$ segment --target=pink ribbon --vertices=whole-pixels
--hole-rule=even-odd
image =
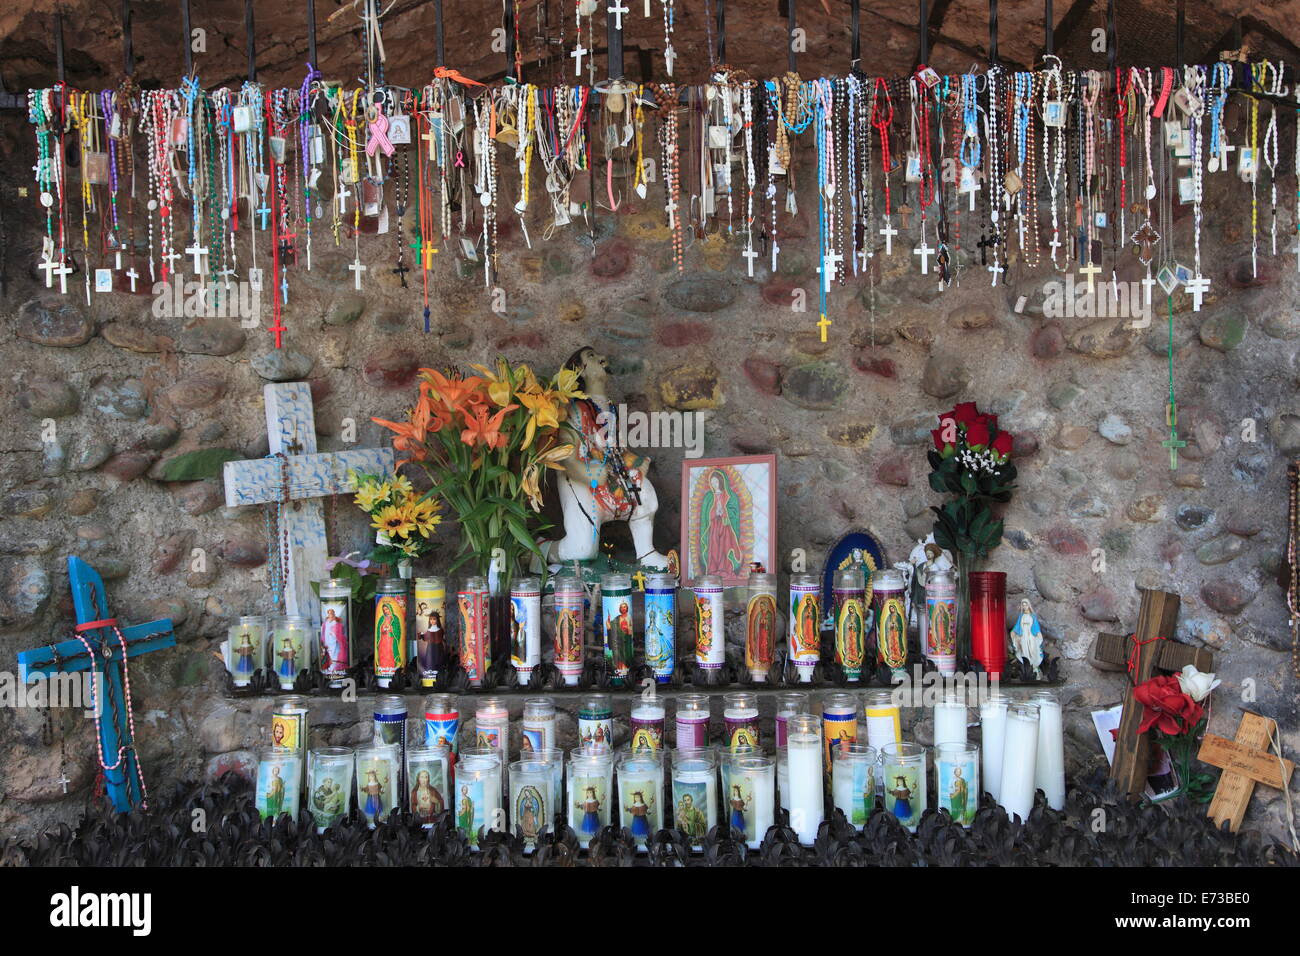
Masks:
[[[383,113],[376,109],[375,116],[369,123],[370,136],[367,142],[365,152],[372,158],[377,150],[382,150],[385,156],[391,156],[396,150],[386,135],[389,125],[389,121]]]

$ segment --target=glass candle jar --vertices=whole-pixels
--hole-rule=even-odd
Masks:
[[[309,698],[302,695],[285,695],[276,698],[272,706],[270,736],[272,746],[291,749],[302,755],[306,755],[309,742],[310,727],[309,714]]]
[[[318,833],[323,833],[329,827],[345,819],[350,811],[355,763],[355,754],[351,747],[321,747],[312,750],[308,774],[307,795],[308,807],[315,821]]]
[[[865,718],[867,743],[880,751],[889,743],[902,742],[900,709],[889,691],[872,691],[865,696]]]
[[[865,743],[851,742],[834,749],[832,760],[832,797],[834,806],[842,812],[850,824],[857,828],[864,826],[875,805],[877,751]]]
[[[942,674],[956,673],[957,642],[957,592],[955,575],[951,569],[941,568],[928,571],[925,588],[925,608],[919,616],[923,625],[922,644],[925,654]]]
[[[834,608],[835,638],[835,657],[847,681],[854,682],[860,680],[865,653],[866,630],[865,577],[861,568],[850,568],[838,571],[835,575],[832,593]]]
[[[1061,706],[1055,695],[1050,691],[1038,691],[1031,695],[1030,701],[1037,706],[1039,715],[1038,738],[1035,765],[1035,789],[1044,791],[1048,806],[1057,811],[1064,809],[1065,797],[1064,751],[1063,738],[1063,720]]]
[[[791,827],[796,833],[801,844],[810,845],[815,841],[818,829],[824,817],[824,788],[822,762],[822,741],[819,718],[808,714],[797,714],[789,717],[789,733],[787,749],[788,806]]]
[[[629,830],[639,847],[644,847],[651,836],[663,827],[664,771],[662,750],[643,751],[625,750],[618,753],[616,766],[621,820],[621,826]]]
[[[776,768],[777,790],[779,805],[784,812],[789,813],[790,808],[788,746],[778,746],[776,750]]]
[[[568,815],[569,825],[583,844],[588,844],[611,819],[614,763],[613,752],[608,748],[579,747],[570,752],[568,772]]]
[[[776,711],[774,723],[776,743],[777,747],[785,747],[788,736],[788,718],[794,714],[807,712],[809,700],[809,694],[802,692],[784,692],[776,695]]]
[[[896,677],[905,674],[908,659],[907,638],[907,614],[902,576],[892,569],[884,569],[872,575],[874,617],[876,636],[877,664],[890,669]]]
[[[1023,703],[1011,705],[1007,712],[1001,775],[998,801],[1010,818],[1018,817],[1023,821],[1027,820],[1034,803],[1039,724],[1039,708],[1032,704]]]
[[[858,733],[858,700],[855,694],[841,692],[834,692],[824,695],[822,706],[823,772],[827,789],[830,790],[834,753],[837,749],[856,742]]]
[[[559,795],[557,790],[553,764],[536,758],[534,754],[528,754],[521,759],[511,764],[509,769],[510,815],[515,832],[522,836],[526,847],[531,851],[543,829],[552,825]]]
[[[758,695],[748,692],[724,694],[724,739],[728,750],[757,749],[760,745]]]
[[[820,585],[816,575],[802,573],[791,575],[789,600],[788,641],[788,657],[795,665],[799,681],[807,683],[812,681],[814,670],[820,659],[822,618]]]
[[[1000,677],[1005,667],[1008,632],[1006,613],[1006,572],[987,571],[969,573],[971,637],[972,656],[981,664],[990,677]]]
[[[560,749],[555,748],[539,751],[528,755],[527,762],[545,765],[551,776],[551,792],[553,800],[548,809],[548,815],[545,821],[547,826],[553,826],[557,815],[562,817],[566,814],[565,805],[564,775],[565,765],[565,753]]]
[[[673,814],[673,825],[684,832],[694,848],[699,849],[707,832],[718,824],[718,753],[711,748],[674,749],[671,763]]]
[[[373,709],[373,738],[375,743],[396,748],[398,752],[398,774],[396,778],[399,788],[392,795],[394,799],[393,807],[404,807],[405,782],[402,778],[405,766],[405,755],[408,743],[406,729],[408,710],[405,698],[399,695],[381,695],[375,698]]]
[[[248,687],[255,672],[262,667],[265,653],[264,644],[265,627],[263,618],[259,616],[245,616],[240,618],[238,623],[229,627],[227,640],[223,649],[226,665],[236,687]]]
[[[662,684],[670,683],[674,672],[676,652],[675,638],[677,579],[674,575],[666,573],[652,573],[647,578],[644,596],[644,643],[646,662],[652,669],[656,682]]]
[[[424,703],[424,742],[426,746],[444,746],[449,749],[453,765],[458,751],[458,737],[460,718],[456,696],[451,694],[434,694],[426,697]]]
[[[637,698],[632,705],[630,715],[630,729],[631,735],[630,750],[634,752],[659,752],[663,749],[666,718],[666,708],[662,698],[652,697]]]
[[[1003,694],[989,694],[981,701],[980,710],[982,765],[982,780],[984,789],[996,802],[1000,801],[1000,787],[1004,746],[1010,700]]]
[[[777,575],[763,572],[752,572],[749,576],[747,586],[745,661],[751,678],[756,683],[766,682],[775,659],[775,644],[778,632],[777,589]]]
[[[767,832],[774,823],[775,791],[775,758],[758,750],[743,750],[722,755],[723,796],[722,807],[727,823],[751,849],[758,849]]]
[[[471,576],[465,580],[458,594],[458,606],[460,633],[460,662],[467,675],[469,686],[476,688],[481,687],[487,666],[488,649],[488,604],[489,592],[486,578],[482,576]]]
[[[311,667],[310,619],[303,615],[278,616],[273,620],[270,653],[272,665],[281,690],[291,690],[300,674]]]
[[[557,577],[554,588],[556,619],[554,658],[555,664],[565,684],[569,686],[575,686],[581,677],[584,663],[584,616],[585,594],[581,580],[575,575],[562,575]]]
[[[935,769],[938,807],[948,811],[954,822],[964,827],[969,827],[974,819],[979,803],[979,776],[980,754],[978,746],[964,743],[944,743],[935,746]]]
[[[355,749],[356,796],[358,809],[365,823],[373,829],[400,805],[400,777],[403,768],[399,748],[372,742]]]
[[[579,746],[584,747],[613,748],[613,714],[612,701],[609,695],[601,694],[591,694],[583,697],[579,703],[577,722]]]
[[[509,746],[509,713],[507,704],[504,698],[496,697],[483,697],[476,702],[474,743],[476,747],[497,749],[501,752],[503,766]]]
[[[521,726],[521,757],[526,757],[535,752],[555,748],[557,740],[556,723],[556,707],[554,701],[547,697],[536,697],[524,699]]]
[[[601,624],[605,663],[612,687],[622,687],[627,681],[634,661],[631,583],[629,575],[621,573],[601,575],[601,597],[602,609]]]
[[[725,662],[725,631],[724,588],[721,578],[715,575],[703,575],[696,582],[694,587],[696,611],[696,643],[695,658],[696,666],[706,671],[719,671]]]
[[[408,582],[400,578],[384,578],[377,583],[375,596],[374,647],[374,666],[376,679],[380,687],[387,688],[395,675],[406,666],[408,649],[407,624]]]
[[[509,624],[511,660],[521,685],[527,685],[535,668],[541,663],[541,582],[537,577],[526,577],[513,582],[511,587],[510,602],[511,619]]]
[[[439,675],[447,668],[448,652],[445,623],[446,617],[445,603],[446,599],[445,581],[440,577],[421,577],[414,580],[414,630],[413,653],[419,670],[421,687],[430,688],[436,685]]]
[[[882,751],[882,773],[885,808],[909,831],[915,832],[927,804],[927,777],[926,752],[923,746],[911,742],[891,743],[885,745]]]
[[[506,812],[502,804],[503,751],[490,747],[472,747],[461,750],[457,763],[454,778],[456,794],[455,815],[457,829],[465,836],[473,848],[477,848],[484,833],[490,830],[504,830],[507,826]]]
[[[291,819],[298,816],[302,773],[302,756],[295,748],[269,747],[258,750],[258,765],[255,796],[255,806],[262,820],[275,820],[282,814],[288,814]]]
[[[707,746],[710,714],[710,699],[708,695],[700,694],[680,694],[676,700],[675,727],[675,741],[678,749],[698,749]]]
[[[321,615],[320,633],[318,642],[320,669],[329,686],[336,689],[344,686],[353,663],[351,588],[349,582],[343,579],[331,578],[319,584],[319,596]]]
[[[406,751],[406,804],[415,820],[425,828],[432,828],[436,816],[446,810],[451,796],[451,752],[447,746],[412,746]]]
[[[967,710],[964,698],[959,695],[950,694],[935,702],[933,720],[934,729],[933,736],[934,747],[947,743],[965,744],[967,740]]]

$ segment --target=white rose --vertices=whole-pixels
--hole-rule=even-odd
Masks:
[[[1206,673],[1198,671],[1193,665],[1186,665],[1177,677],[1181,690],[1199,704],[1209,695],[1211,691],[1222,683],[1213,673]]]

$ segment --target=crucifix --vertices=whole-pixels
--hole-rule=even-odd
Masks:
[[[1093,294],[1095,290],[1095,276],[1101,272],[1101,267],[1090,262],[1088,265],[1080,267],[1078,271],[1082,274],[1086,276],[1087,285],[1089,294]]]
[[[844,259],[842,255],[831,250],[823,253],[823,264],[821,270],[823,277],[823,287],[825,291],[829,292],[835,275],[837,264]]]
[[[42,260],[38,267],[45,271],[45,282],[46,288],[52,288],[55,271],[61,264],[50,257]]]
[[[1139,260],[1149,265],[1153,259],[1153,247],[1161,238],[1148,219],[1139,228],[1130,238],[1130,242],[1138,247],[1137,253]]]
[[[402,287],[407,289],[407,284],[405,276],[411,270],[405,266],[404,261],[399,258],[396,265],[391,271],[394,274],[398,275]]]
[[[1213,670],[1213,658],[1210,651],[1178,643],[1169,638],[1175,631],[1181,600],[1175,593],[1149,589],[1139,589],[1142,595],[1135,633],[1130,635],[1098,634],[1089,654],[1089,662],[1102,670],[1127,671],[1132,679],[1126,690],[1110,776],[1131,800],[1136,800],[1146,785],[1150,760],[1151,736],[1136,733],[1142,719],[1143,705],[1133,697],[1133,687],[1148,680],[1157,671],[1179,671],[1189,663],[1205,673]]]
[[[581,77],[582,67],[582,59],[589,51],[580,44],[570,53],[571,57],[575,59],[575,76]]]
[[[614,0],[613,4],[607,8],[607,13],[614,15],[616,19],[615,28],[620,31],[623,30],[622,15],[629,12],[629,8],[621,5],[620,0]]]
[[[817,323],[820,333],[820,342],[828,342],[827,330],[832,323],[824,312]]]
[[[327,546],[321,498],[353,490],[347,478],[348,470],[389,475],[395,469],[392,449],[356,449],[332,453],[317,453],[316,432],[309,385],[305,382],[267,384],[263,389],[270,455],[261,459],[226,462],[223,473],[227,507],[274,503],[280,506],[279,531],[288,542],[288,564],[285,586],[286,614],[312,615],[313,604],[311,582],[324,579]]]
[[[664,56],[667,76],[673,77],[673,64],[677,56],[673,47],[669,43],[664,52]]]
[[[192,246],[185,249],[185,254],[194,258],[194,270],[195,274],[201,274],[203,271],[200,260],[207,256],[209,250],[205,247],[200,247],[196,241]]]
[[[1184,283],[1184,289],[1192,297],[1193,303],[1193,311],[1200,312],[1204,295],[1209,289],[1211,281],[1208,277],[1200,276],[1196,276]]]
[[[165,270],[168,275],[175,273],[177,271],[175,267],[175,260],[181,257],[174,249],[166,254],[159,256],[166,264]]]
[[[886,255],[892,255],[892,237],[898,234],[898,230],[893,227],[888,215],[885,219],[885,226],[878,233],[885,237]]]
[[[1186,447],[1187,442],[1177,438],[1177,429],[1176,406],[1172,401],[1166,405],[1166,418],[1171,436],[1160,444],[1170,451],[1170,470],[1177,470],[1177,449]]]
[[[24,684],[39,678],[90,670],[98,739],[99,758],[108,795],[116,812],[127,812],[144,802],[145,794],[133,737],[133,718],[127,660],[175,645],[170,618],[123,627],[111,616],[101,576],[88,564],[75,556],[68,556],[67,563],[77,623],[73,639],[18,653],[19,679]]]
[[[264,204],[255,211],[261,219],[261,230],[266,231],[269,225],[268,220],[272,211],[271,208]]]
[[[1282,791],[1288,787],[1294,768],[1293,762],[1269,752],[1270,740],[1277,727],[1273,720],[1250,712],[1244,712],[1233,741],[1211,733],[1204,736],[1196,758],[1223,771],[1208,810],[1208,815],[1219,828],[1227,821],[1230,832],[1237,832],[1257,783]]]
[[[361,275],[368,267],[357,258],[347,268],[354,272],[354,287],[357,291],[361,291]]]
[[[929,275],[929,256],[935,252],[928,244],[923,236],[921,245],[914,248],[913,254],[920,257],[921,265],[921,275]]]
[[[1005,268],[1001,265],[996,258],[986,267],[992,278],[991,286],[997,287],[999,275],[1005,272]]]
[[[751,246],[741,253],[747,260],[748,277],[754,277],[754,262],[760,253]]]
[[[670,229],[675,228],[675,213],[679,207],[676,201],[670,198],[670,199],[665,208],[668,215],[668,223]]]
[[[912,209],[908,204],[904,203],[898,207],[897,212],[902,222],[904,230],[910,229],[910,219],[913,213]]]
[[[645,575],[644,571],[639,570],[634,574],[632,576],[632,580],[636,583],[638,590],[643,591],[645,590],[646,575]]]
[[[125,274],[130,281],[130,287],[132,294],[138,290],[136,284],[140,274],[132,267],[127,270]]]
[[[65,261],[61,261],[56,269],[53,270],[55,274],[59,276],[61,294],[67,294],[67,276],[73,272],[72,268]]]

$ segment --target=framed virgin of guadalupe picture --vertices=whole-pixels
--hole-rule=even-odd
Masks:
[[[682,586],[691,587],[702,575],[718,575],[725,586],[740,586],[747,582],[752,563],[756,562],[771,572],[777,563],[776,538],[776,455],[684,460],[682,474],[681,538]]]

